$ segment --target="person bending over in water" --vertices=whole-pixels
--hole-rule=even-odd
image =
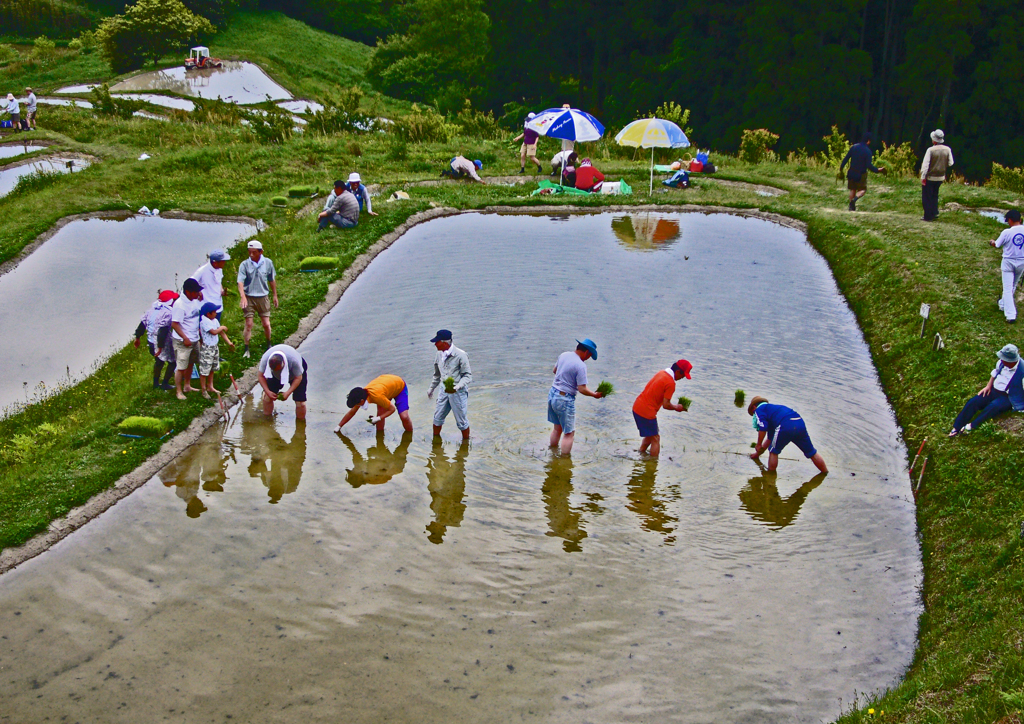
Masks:
[[[369,417],[368,422],[376,427],[379,432],[384,430],[384,420],[397,411],[406,432],[412,432],[413,428],[409,411],[409,398],[407,385],[401,377],[389,374],[379,375],[364,387],[355,387],[349,392],[346,403],[349,409],[335,430],[337,433],[361,408],[366,409],[369,403],[377,404],[377,415]]]
[[[827,473],[828,469],[821,455],[815,449],[808,434],[803,419],[793,410],[785,406],[769,404],[767,398],[755,396],[748,407],[748,412],[752,417],[752,424],[758,435],[754,453],[749,456],[758,462],[761,454],[766,450],[770,452],[767,470],[774,473],[778,464],[778,456],[788,443],[792,442],[797,445],[807,458],[811,460],[821,473]]]

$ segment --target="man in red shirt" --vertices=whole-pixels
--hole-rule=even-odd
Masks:
[[[639,453],[649,452],[651,457],[658,457],[660,450],[660,438],[657,420],[657,414],[661,408],[678,411],[686,411],[681,404],[673,403],[672,398],[676,388],[676,382],[682,378],[691,379],[692,364],[684,359],[680,359],[668,368],[660,371],[653,376],[634,403],[632,410],[642,441]]]
[[[604,175],[593,166],[590,158],[585,158],[580,163],[575,176],[575,185],[577,189],[590,192],[598,192],[605,179]]]

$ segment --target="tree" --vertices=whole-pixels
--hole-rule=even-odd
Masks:
[[[124,14],[106,18],[97,29],[97,38],[103,55],[114,71],[119,73],[139,68],[148,59],[155,63],[166,55],[182,51],[204,34],[212,34],[216,29],[207,19],[188,10],[180,0],[139,0],[136,4],[127,8]]]

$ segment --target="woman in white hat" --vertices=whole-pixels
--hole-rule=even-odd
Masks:
[[[998,361],[987,384],[972,398],[966,403],[954,422],[948,437],[955,437],[975,429],[989,419],[1012,409],[1024,413],[1024,365],[1020,365],[1018,348],[1012,344],[1007,344],[997,353]]]
[[[8,114],[10,114],[12,123],[16,132],[21,130],[20,106],[14,95],[9,93],[7,96],[7,105],[5,109]]]
[[[371,197],[358,172],[352,172],[349,177],[346,186],[351,193],[355,196],[359,204],[360,212],[364,211],[371,216],[377,215],[372,209]]]

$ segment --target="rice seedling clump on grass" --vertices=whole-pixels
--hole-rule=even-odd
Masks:
[[[275,196],[271,198],[271,205],[277,207],[287,207],[287,198],[283,196]]]
[[[292,198],[303,198],[315,196],[319,193],[319,189],[313,186],[295,186],[288,189],[288,196]]]
[[[607,381],[601,381],[597,388],[597,392],[604,397],[606,397],[614,393],[614,388],[613,384]]]
[[[336,268],[339,262],[338,257],[333,257],[313,256],[311,257],[306,257],[300,262],[299,266],[300,270],[305,271],[324,270]]]
[[[161,437],[169,431],[172,423],[169,419],[161,419],[152,417],[138,416],[131,416],[121,422],[118,426],[119,431],[124,434],[136,435],[148,437]]]

